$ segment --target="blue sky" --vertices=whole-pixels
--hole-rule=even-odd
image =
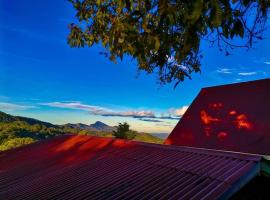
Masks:
[[[140,131],[160,133],[169,133],[202,87],[266,78],[270,77],[270,30],[265,32],[263,41],[258,41],[251,50],[247,51],[243,49],[234,50],[232,56],[226,56],[205,42],[202,45],[203,56],[201,74],[194,74],[192,80],[187,80],[174,90],[172,85],[160,86],[154,75],[137,74],[136,63],[127,57],[121,62],[114,64],[98,53],[102,50],[99,46],[81,49],[73,49],[68,46],[66,40],[68,33],[68,24],[75,21],[75,12],[69,2],[64,0],[51,0],[43,1],[25,0],[0,0],[0,110],[11,114],[32,117],[57,124],[69,123],[75,123],[79,122],[89,124],[99,120],[112,125],[126,121],[131,124],[132,128]]]

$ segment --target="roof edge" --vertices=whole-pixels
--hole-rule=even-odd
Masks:
[[[256,80],[246,81],[234,83],[223,84],[219,85],[211,86],[203,87],[201,90],[214,88],[226,86],[240,85],[243,84],[251,84],[255,82],[262,81],[264,81],[269,80],[270,82],[270,78],[263,78],[265,79],[260,79]]]
[[[246,175],[241,178],[232,185],[227,191],[228,192],[223,193],[218,199],[228,199],[230,198],[239,191],[247,184],[258,175],[260,174],[260,168],[261,163],[258,163],[252,167],[246,174]]]

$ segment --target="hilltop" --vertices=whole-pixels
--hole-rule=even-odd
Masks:
[[[1,122],[4,123],[8,123],[18,121],[22,121],[28,123],[30,125],[38,124],[43,125],[47,127],[57,127],[57,125],[54,125],[50,123],[41,121],[36,119],[30,118],[19,116],[13,116],[9,114],[5,113],[1,111],[0,112],[0,124]]]
[[[70,123],[62,125],[57,125],[50,123],[31,118],[24,117],[20,116],[14,116],[0,111],[0,151],[5,150],[45,139],[67,134],[76,134],[91,135],[105,137],[113,137],[113,132],[117,128],[114,126],[110,126],[102,122],[98,121],[94,123],[89,125],[80,123],[74,124]],[[162,143],[163,140],[150,134],[137,132],[135,131],[136,135],[133,140],[146,142],[157,143]]]
[[[100,121],[96,121],[95,123],[88,125],[80,123],[73,124],[69,123],[62,126],[65,127],[67,127],[72,128],[85,130],[94,131],[98,131],[111,132],[116,130],[116,127],[110,126]]]

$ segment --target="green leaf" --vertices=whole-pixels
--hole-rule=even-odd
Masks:
[[[158,37],[156,36],[154,37],[155,43],[155,50],[158,51],[160,47],[160,41]]]
[[[119,43],[123,43],[124,42],[124,38],[119,38],[118,41]]]
[[[194,22],[198,20],[202,13],[203,5],[203,0],[196,0],[193,6],[193,9],[191,14],[188,18]]]

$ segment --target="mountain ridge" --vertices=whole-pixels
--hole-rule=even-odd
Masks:
[[[113,132],[118,127],[114,126],[110,126],[100,121],[96,121],[95,123],[88,125],[81,123],[73,124],[69,123],[62,125],[57,125],[32,118],[25,117],[19,116],[14,116],[0,111],[0,151],[6,150],[28,144],[45,139],[63,135],[68,134],[86,135],[90,135],[104,137],[114,137]],[[138,141],[154,143],[162,143],[163,140],[151,134],[141,132],[133,131],[135,134],[134,140]]]
[[[69,123],[62,125],[58,125],[64,127],[66,126],[67,127],[81,129],[92,131],[97,131],[112,132],[116,130],[117,128],[114,126],[110,126],[100,121],[96,121],[95,123],[89,125],[81,123]]]
[[[48,122],[46,122],[32,118],[19,116],[14,116],[1,111],[0,112],[0,122],[6,122],[6,123],[18,121],[23,121],[31,125],[37,124],[41,124],[49,127],[58,128],[62,128],[66,126],[67,127],[72,128],[83,129],[93,131],[100,131],[111,132],[117,129],[116,128],[115,126],[110,126],[100,121],[96,121],[96,122],[89,125],[81,123],[69,123],[62,125],[53,124]]]
[[[14,116],[6,113],[2,111],[0,111],[0,122],[8,122],[23,121],[29,123],[30,125],[37,124],[41,124],[51,127],[56,127],[59,125],[55,125],[51,123],[47,122],[46,122],[32,118],[25,117],[19,116]]]

